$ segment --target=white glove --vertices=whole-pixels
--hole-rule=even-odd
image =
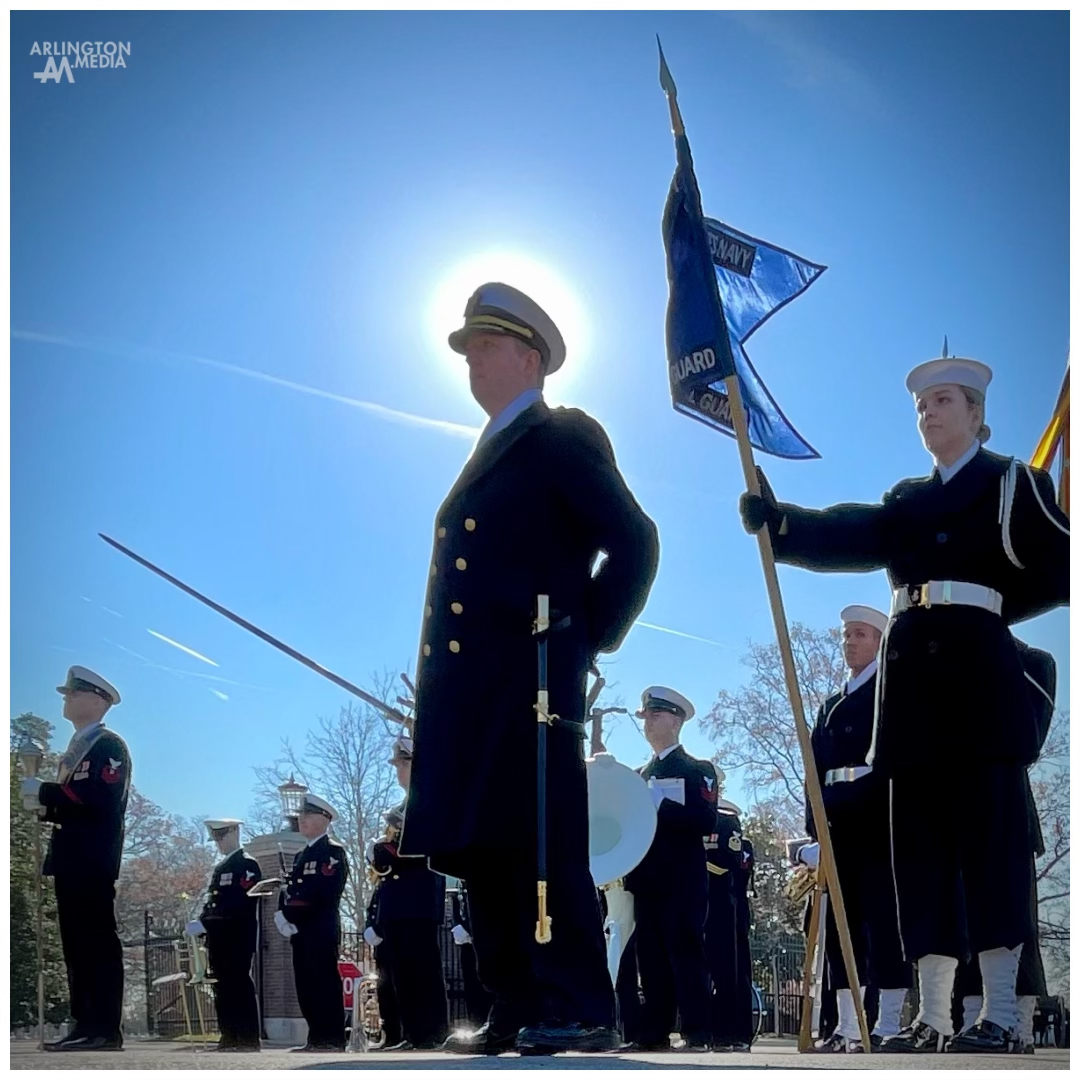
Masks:
[[[283,912],[279,910],[275,914],[274,921],[276,927],[281,935],[287,939],[298,932],[296,926],[288,921]]]
[[[817,842],[805,844],[799,849],[797,857],[799,861],[811,869],[816,871],[819,862],[820,846]]]
[[[367,944],[374,948],[381,944],[383,940],[377,933],[374,927],[368,926],[363,933],[363,937]]]
[[[457,924],[452,929],[451,933],[456,944],[460,946],[472,943],[472,939],[470,935],[463,925]]]
[[[206,933],[205,929],[200,920],[196,919],[187,923],[185,927],[185,933],[191,936],[198,936]]]
[[[28,809],[32,809],[41,804],[39,794],[42,782],[38,777],[29,777],[23,779],[20,783],[20,794],[23,799],[23,805]]]

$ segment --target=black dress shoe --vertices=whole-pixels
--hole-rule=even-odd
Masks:
[[[76,1030],[60,1039],[50,1043],[45,1044],[44,1049],[51,1052],[62,1051],[67,1044],[85,1039],[88,1037]]]
[[[218,1048],[218,1052],[225,1053],[256,1053],[261,1052],[261,1045],[258,1043],[240,1043],[229,1043],[224,1046],[219,1044]]]
[[[997,1024],[986,1019],[952,1037],[946,1045],[946,1053],[1010,1053],[1012,1049],[1012,1041],[1008,1031]]]
[[[672,1048],[669,1040],[661,1042],[633,1041],[619,1048],[622,1052],[633,1053],[649,1053],[670,1052]]]
[[[712,1051],[711,1044],[704,1042],[700,1042],[681,1038],[672,1046],[672,1050],[677,1053],[707,1053]]]
[[[474,1030],[464,1028],[458,1029],[451,1033],[442,1046],[442,1050],[446,1052],[471,1055],[495,1055],[514,1050],[519,1031],[494,1027],[489,1022]]]
[[[103,1036],[90,1036],[63,1042],[55,1045],[56,1050],[63,1052],[122,1051],[123,1047],[121,1038],[117,1037],[108,1038]]]
[[[943,1053],[948,1037],[925,1023],[920,1022],[901,1030],[897,1035],[884,1038],[880,1049],[882,1053]]]
[[[289,1052],[306,1053],[340,1053],[345,1052],[346,1048],[344,1044],[312,1044],[308,1043],[301,1046],[290,1048]]]
[[[605,1052],[618,1048],[620,1041],[615,1028],[596,1026],[590,1028],[575,1022],[568,1024],[543,1023],[522,1028],[517,1037],[516,1048],[524,1055],[543,1055],[569,1051],[589,1053]]]

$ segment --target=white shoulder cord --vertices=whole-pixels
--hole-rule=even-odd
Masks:
[[[1028,681],[1039,690],[1041,694],[1045,697],[1050,704],[1052,709],[1056,709],[1056,702],[1047,692],[1029,673],[1025,671],[1024,674]]]
[[[1013,458],[1006,473],[1001,482],[1002,490],[999,515],[1002,531],[1002,541],[1005,552],[1010,561],[1019,569],[1025,568],[1016,555],[1011,542],[1010,527],[1011,517],[1016,485],[1017,460]]]
[[[1060,530],[1066,535],[1070,535],[1070,531],[1068,527],[1064,526],[1049,512],[1042,499],[1030,468],[1025,462],[1024,467],[1030,481],[1036,499],[1045,516]]]

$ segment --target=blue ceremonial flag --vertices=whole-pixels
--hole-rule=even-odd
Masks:
[[[774,313],[803,292],[826,268],[704,216],[688,142],[677,103],[677,91],[660,49],[660,81],[668,97],[677,154],[677,164],[664,213],[663,226],[669,281],[666,339],[673,408],[734,437],[725,378],[737,373],[752,445],[760,451],[784,458],[815,458],[820,456],[790,424],[758,375],[744,349],[745,341]]]

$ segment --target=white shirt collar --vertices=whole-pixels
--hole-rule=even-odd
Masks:
[[[960,458],[950,466],[946,466],[938,462],[935,466],[943,485],[951,479],[968,463],[973,459],[981,447],[980,442],[976,439]]]
[[[541,389],[534,387],[523,391],[498,414],[489,420],[478,441],[477,448],[481,446],[497,433],[507,427],[523,412],[534,403],[543,400]]]
[[[852,693],[872,679],[877,674],[878,662],[876,658],[856,676],[846,681],[844,693],[847,695]]]
[[[662,760],[681,745],[680,742],[666,748],[662,751],[655,755],[657,760]]]
[[[306,847],[310,847],[316,843],[327,835],[329,830],[329,826],[324,832],[317,837],[309,840],[305,846]]]

